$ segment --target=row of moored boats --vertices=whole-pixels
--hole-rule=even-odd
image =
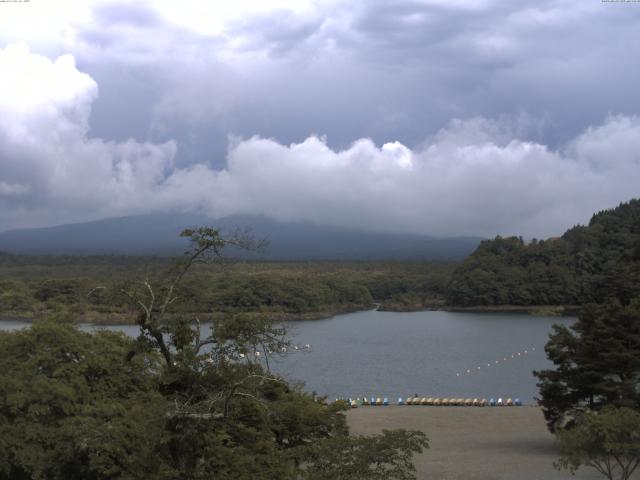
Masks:
[[[514,399],[510,398],[503,399],[503,397],[486,399],[487,398],[451,398],[429,397],[422,397],[414,396],[404,399],[401,397],[398,398],[396,405],[416,405],[439,406],[475,406],[479,407],[492,406],[522,406],[523,404],[519,397]],[[338,399],[347,402],[352,408],[356,408],[360,406],[387,406],[391,404],[388,398],[374,397],[366,398],[368,397],[358,398]]]

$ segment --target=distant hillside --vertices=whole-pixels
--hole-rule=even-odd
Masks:
[[[525,243],[520,237],[498,238],[481,242],[479,246],[454,272],[448,288],[447,302],[454,305],[575,305],[593,302],[601,302],[611,296],[626,302],[640,294],[640,200],[636,199],[610,210],[602,211],[594,215],[587,226],[577,226],[570,229],[560,238]]]
[[[458,260],[464,258],[476,248],[481,239],[473,237],[440,238],[416,235],[372,233],[358,230],[299,222],[278,222],[265,217],[233,216],[215,220],[202,216],[162,214],[117,218],[37,229],[29,229],[0,232],[0,250],[15,253],[35,255],[97,255],[101,254],[130,255],[172,255],[181,252],[185,246],[184,240],[177,237],[184,228],[202,225],[210,225],[230,231],[238,227],[250,227],[257,238],[269,238],[269,247],[264,254],[248,257],[272,260],[430,260],[439,261]],[[246,258],[246,253],[233,252]]]

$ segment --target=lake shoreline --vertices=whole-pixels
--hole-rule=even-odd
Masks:
[[[314,311],[300,313],[288,312],[255,311],[241,312],[218,312],[214,313],[198,312],[187,313],[188,316],[199,317],[201,321],[209,321],[221,318],[225,315],[244,315],[252,317],[266,317],[276,322],[290,322],[328,319],[340,315],[374,310],[384,312],[406,313],[428,311],[442,311],[458,313],[520,314],[540,316],[576,317],[582,307],[573,305],[550,305],[528,306],[511,305],[473,306],[428,305],[422,304],[411,305],[387,303],[375,303],[371,305],[354,305],[350,304]],[[136,314],[132,312],[124,313],[116,312],[106,313],[91,312],[83,314],[77,314],[79,318],[78,323],[101,325],[136,325],[134,319]],[[25,314],[13,313],[0,313],[0,322],[9,321],[18,321],[30,323],[43,317]]]
[[[573,317],[577,315],[582,307],[578,305],[485,305],[462,306],[448,305],[437,302],[432,303],[414,304],[381,303],[378,309],[379,311],[400,312],[439,311],[444,311],[462,313],[466,312],[475,313],[520,313],[539,316],[569,316]]]
[[[251,311],[243,312],[190,312],[182,314],[174,314],[173,316],[182,316],[198,317],[201,321],[206,322],[222,318],[226,315],[230,316],[237,315],[262,318],[266,317],[276,322],[284,322],[322,320],[344,314],[362,312],[375,309],[375,305],[347,305],[315,311],[298,313],[290,312]],[[133,312],[122,313],[118,312],[104,313],[90,312],[83,314],[75,314],[78,318],[77,323],[82,324],[105,325],[136,325],[135,318],[137,313]],[[31,315],[23,315],[15,313],[0,313],[0,322],[7,321],[19,321],[27,323],[31,323],[40,319],[46,314],[37,316]],[[173,315],[168,315],[169,320]],[[55,314],[54,311],[47,314]]]
[[[411,313],[381,312],[372,309],[321,321],[289,322],[285,324],[292,349],[271,364],[275,371],[294,382],[304,383],[306,391],[330,398],[346,398],[351,396],[388,397],[392,400],[419,392],[423,396],[466,398],[518,398],[525,403],[531,403],[538,392],[531,371],[546,369],[550,364],[543,351],[554,323],[566,324],[572,320],[555,317],[539,317],[517,314],[498,314],[494,315],[437,311]],[[82,331],[89,332],[104,328],[120,332],[135,339],[139,334],[139,326],[132,324],[99,324],[81,323],[76,326]],[[0,323],[0,330],[8,331],[29,328],[29,323],[14,321]],[[202,318],[202,333],[207,336],[212,324]],[[294,348],[308,345],[306,349]]]

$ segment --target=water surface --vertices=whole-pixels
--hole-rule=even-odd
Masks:
[[[272,362],[272,368],[293,381],[304,381],[307,389],[332,398],[338,397],[387,396],[395,400],[399,396],[411,395],[449,397],[518,397],[530,404],[537,395],[536,380],[531,371],[550,367],[543,350],[553,323],[572,323],[574,319],[513,314],[428,311],[407,313],[364,311],[321,320],[294,322],[288,324],[294,343],[300,345],[311,344],[310,352],[298,351]],[[13,329],[28,325],[17,320],[0,323],[0,329]],[[139,334],[136,326],[113,326],[108,328],[134,335]],[[82,329],[89,330],[102,327],[82,325]]]

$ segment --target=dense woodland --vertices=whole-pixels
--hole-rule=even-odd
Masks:
[[[614,209],[600,212],[593,216],[588,226],[575,226],[558,238],[526,242],[520,237],[498,238],[482,242],[476,251],[461,263],[454,271],[446,293],[447,304],[458,305],[580,305],[594,302],[599,304],[609,298],[617,298],[625,304],[640,292],[640,200],[633,200]]]
[[[175,306],[178,313],[222,313],[253,312],[277,318],[311,318],[340,312],[372,308],[376,302],[389,309],[417,309],[441,304],[453,264],[420,263],[316,262],[239,262],[208,265],[198,265],[180,287],[179,298]],[[133,278],[161,276],[172,265],[169,259],[146,257],[35,257],[4,255],[0,257],[0,315],[38,317],[48,313],[73,313],[88,321],[119,321],[130,317],[127,304],[120,293]]]
[[[228,262],[197,266],[181,286],[176,307],[176,313],[221,314],[243,312],[270,316],[275,319],[314,318],[342,312],[370,308],[378,302],[384,310],[410,310],[448,306],[497,306],[582,305],[614,298],[626,303],[640,291],[640,199],[595,214],[587,226],[575,226],[556,239],[524,241],[520,236],[483,241],[474,253],[460,263],[406,262]],[[43,257],[0,254],[0,315],[35,318],[51,313],[72,313],[84,321],[109,322],[127,321],[130,312],[120,293],[134,277],[162,275],[171,265],[171,260],[162,257],[110,256],[51,256]]]
[[[280,263],[228,262],[217,250],[226,243],[214,229],[187,230],[193,251],[177,261],[150,257],[30,257],[0,254],[0,314],[46,318],[21,332],[0,332],[0,479],[219,478],[287,478],[296,479],[353,478],[409,480],[416,477],[411,457],[429,445],[423,432],[395,430],[371,437],[350,436],[341,412],[347,407],[341,402],[329,404],[270,372],[266,356],[288,344],[285,331],[270,319],[319,316],[381,304],[383,308],[406,309],[430,307],[520,305],[586,305],[573,328],[557,327],[545,350],[557,368],[538,372],[541,403],[550,428],[559,436],[562,453],[559,466],[572,469],[623,457],[620,470],[629,476],[640,463],[638,375],[640,293],[640,200],[594,215],[588,226],[573,227],[560,238],[528,242],[516,237],[485,241],[462,263],[348,263],[338,262]],[[136,340],[114,332],[82,333],[69,324],[78,321],[133,321],[141,327]],[[611,452],[591,440],[603,429],[616,435],[616,448]],[[192,321],[202,313],[215,324],[210,337],[200,338],[199,323]],[[253,360],[260,348],[267,362]],[[205,262],[196,262],[209,251],[215,254]],[[601,409],[602,417],[588,416]]]
[[[181,293],[180,285],[198,262],[220,259],[222,247],[233,243],[207,227],[183,233],[190,238],[192,249],[165,274],[144,275],[140,291],[131,283],[120,292],[128,300],[141,333],[134,339],[117,332],[82,333],[71,324],[76,320],[74,314],[36,321],[30,329],[0,333],[0,480],[87,480],[136,479],[155,480],[194,479],[265,479],[320,480],[324,479],[415,480],[412,456],[429,446],[425,434],[417,431],[388,430],[379,435],[363,437],[349,435],[343,411],[347,406],[345,402],[330,403],[302,390],[270,371],[267,358],[289,347],[285,329],[262,318],[217,318],[209,334],[204,334],[192,316],[170,314]]]

